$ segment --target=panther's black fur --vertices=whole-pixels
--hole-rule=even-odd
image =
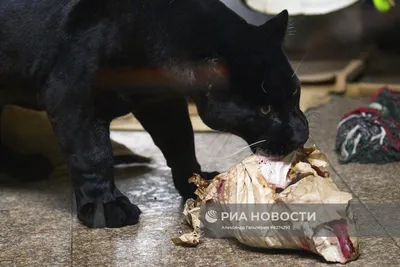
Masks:
[[[190,97],[194,100],[204,122],[212,128],[233,133],[251,143],[261,140],[253,149],[261,149],[271,154],[282,155],[292,151],[304,144],[308,137],[308,125],[305,117],[299,108],[300,85],[282,49],[282,44],[288,21],[288,13],[284,11],[260,27],[250,25],[217,0],[0,0],[0,111],[5,104],[13,104],[47,111],[57,138],[67,158],[67,165],[71,174],[77,202],[78,217],[88,227],[117,227],[137,223],[140,211],[115,187],[113,173],[114,165],[109,134],[110,121],[117,116],[132,112],[150,134],[163,153],[172,172],[175,185],[180,194],[185,197],[193,196],[193,188],[186,182],[193,172],[202,172],[195,155],[193,132],[189,118],[186,99]],[[94,86],[94,80],[102,70],[116,70],[122,68],[128,73],[145,68],[157,69],[159,73],[167,74],[179,87],[162,91],[148,90],[137,85],[122,90],[116,85],[101,89]],[[204,64],[212,70],[204,77],[195,67]],[[216,82],[215,77],[227,78],[221,83]]]

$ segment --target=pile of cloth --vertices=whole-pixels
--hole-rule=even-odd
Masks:
[[[392,90],[388,88],[381,88],[376,94],[372,96],[372,101],[368,107],[360,107],[347,113],[338,124],[336,142],[335,148],[339,156],[339,161],[342,163],[356,162],[365,163],[387,163],[400,160],[400,92]]]

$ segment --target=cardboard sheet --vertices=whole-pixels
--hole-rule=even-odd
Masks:
[[[329,103],[330,99],[329,92],[334,90],[333,86],[306,86],[302,89],[301,94],[300,107],[304,112],[312,108],[315,108],[321,105]],[[143,130],[141,124],[137,121],[133,115],[126,115],[126,116],[118,118],[112,122],[111,129],[114,130],[135,131],[139,131]],[[189,111],[194,131],[197,132],[207,132],[214,131],[204,124],[201,119],[197,114],[197,110],[194,104],[189,104]]]
[[[49,121],[45,112],[38,112],[14,106],[6,106],[3,112],[1,120],[1,142],[19,152],[28,154],[33,153],[39,153],[51,159],[54,166],[58,166],[63,165],[64,161],[60,148],[55,138]],[[113,141],[112,143],[114,155],[130,155],[134,153],[125,146]]]

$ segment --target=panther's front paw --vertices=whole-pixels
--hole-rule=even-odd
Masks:
[[[207,180],[211,180],[216,177],[216,176],[220,174],[220,172],[214,171],[212,172],[202,172],[201,175],[202,178]]]
[[[82,207],[78,208],[78,219],[85,225],[90,228],[102,228],[106,227],[111,228],[118,228],[123,226],[136,224],[139,220],[139,216],[141,212],[139,208],[135,205],[131,203],[127,197],[123,196],[119,196],[113,201],[105,203],[98,202],[92,203],[85,203]]]
[[[187,176],[182,177],[178,177],[174,176],[174,181],[183,181],[179,183],[175,183],[176,188],[181,196],[185,199],[187,199],[191,198],[196,199],[197,195],[194,193],[197,188],[194,184],[189,183],[188,180],[191,177],[186,175]],[[203,178],[207,180],[211,180],[212,179],[220,173],[215,171],[216,172],[201,172],[200,175]]]

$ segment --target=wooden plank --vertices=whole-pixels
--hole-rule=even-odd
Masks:
[[[383,87],[387,87],[393,90],[400,91],[400,84],[396,84],[376,83],[354,83],[352,84],[348,84],[346,90],[345,94],[348,96],[353,97],[362,97],[371,96],[381,88]]]

